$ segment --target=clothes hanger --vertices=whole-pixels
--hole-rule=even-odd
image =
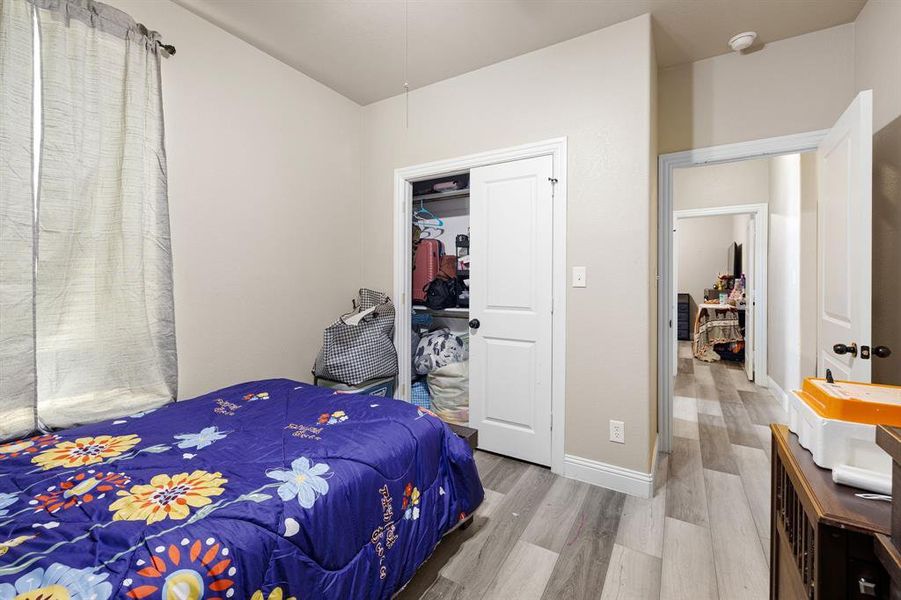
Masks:
[[[444,228],[444,221],[435,215],[430,211],[424,207],[423,200],[420,200],[420,204],[419,208],[415,210],[413,216],[417,221],[421,222],[434,221],[435,227]]]
[[[422,230],[420,237],[431,238],[435,238],[443,234],[445,225],[444,221],[425,208],[421,199],[419,208],[414,211],[413,217],[417,224]]]

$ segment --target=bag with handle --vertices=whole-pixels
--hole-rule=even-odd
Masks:
[[[455,307],[457,304],[458,291],[456,279],[451,279],[440,277],[431,281],[426,288],[426,305],[429,309],[438,310]]]
[[[383,293],[364,288],[359,290],[358,300],[354,302],[354,310],[340,317],[324,330],[322,347],[315,362],[313,372],[315,376],[355,386],[371,379],[397,376],[398,362],[396,349],[393,343],[393,331],[395,315],[395,308],[389,297]]]

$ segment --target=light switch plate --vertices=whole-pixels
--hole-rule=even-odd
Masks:
[[[572,287],[583,288],[587,286],[587,276],[586,267],[582,266],[573,267],[572,276]]]

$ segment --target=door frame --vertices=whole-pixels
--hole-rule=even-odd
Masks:
[[[551,156],[553,161],[553,171],[556,182],[553,188],[552,263],[552,291],[551,440],[551,471],[562,475],[564,468],[566,355],[566,293],[567,289],[566,266],[567,190],[567,137],[561,137],[543,141],[400,168],[394,171],[394,298],[397,308],[395,322],[395,342],[399,363],[398,383],[395,394],[396,398],[409,401],[412,357],[410,349],[412,300],[409,293],[412,283],[411,229],[412,215],[412,183],[467,171],[475,168],[522,159]]]
[[[686,219],[731,215],[751,215],[754,220],[754,243],[755,255],[752,259],[754,263],[754,279],[753,284],[755,292],[752,308],[754,312],[754,346],[753,353],[754,379],[757,384],[765,387],[768,380],[767,369],[767,299],[768,235],[768,204],[763,203],[732,205],[715,207],[677,210],[673,212],[673,224]],[[671,298],[678,292],[678,249],[674,244],[671,265],[672,281]],[[670,331],[673,357],[677,357],[677,341],[676,331],[673,327]],[[677,373],[677,365],[674,359],[673,372]],[[674,323],[677,316],[673,315]]]
[[[695,149],[658,155],[658,299],[657,347],[658,355],[658,447],[660,451],[670,452],[672,448],[673,395],[674,375],[671,336],[675,335],[673,318],[674,300],[670,292],[673,288],[672,264],[673,250],[673,196],[674,170],[678,168],[733,162],[816,150],[829,129]]]

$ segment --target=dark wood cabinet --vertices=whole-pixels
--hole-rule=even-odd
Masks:
[[[893,600],[901,600],[901,502],[893,502],[891,517],[891,535],[876,534],[874,548],[879,561],[888,573],[891,583],[889,596]],[[876,434],[876,443],[891,456],[893,462],[892,469],[892,498],[901,498],[901,428],[888,426],[878,426]]]
[[[686,293],[679,293],[677,297],[677,339],[685,341],[691,340],[692,326],[691,296]]]
[[[802,599],[809,600],[890,598],[890,578],[877,557],[874,544],[877,535],[889,535],[891,527],[891,503],[858,498],[855,494],[859,490],[833,483],[830,471],[816,466],[809,452],[800,446],[796,437],[783,425],[772,425],[771,554],[770,595],[772,599]]]

